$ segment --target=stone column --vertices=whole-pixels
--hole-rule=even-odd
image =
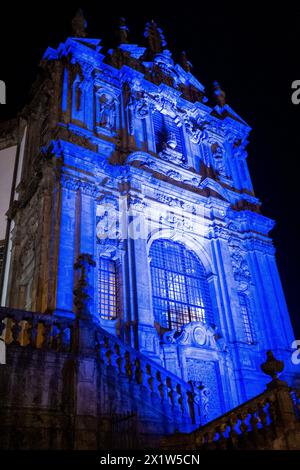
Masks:
[[[74,272],[73,268],[75,255],[75,235],[76,203],[76,192],[65,187],[61,187],[61,208],[59,242],[58,262],[57,273],[56,304],[55,315],[62,316],[74,317],[73,308],[73,298],[74,276]]]
[[[74,435],[74,449],[90,450],[97,449],[98,421],[98,395],[99,391],[98,382],[98,373],[96,343],[96,326],[93,320],[91,309],[91,303],[89,278],[89,274],[96,265],[89,254],[80,254],[74,266],[75,270],[79,271],[79,277],[74,292],[74,303],[76,310],[75,333],[75,342],[76,362],[75,366],[76,382],[76,389]]]
[[[148,256],[147,251],[147,243],[145,239],[134,240],[133,251],[134,260],[135,278],[136,283],[135,288],[137,313],[138,329],[138,347],[140,351],[152,356],[158,356],[159,348],[157,334],[157,332],[154,326],[154,319],[151,292],[151,281]]]

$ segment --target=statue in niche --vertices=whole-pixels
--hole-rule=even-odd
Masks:
[[[81,107],[81,103],[82,93],[81,87],[79,83],[77,83],[76,86],[75,98],[76,106],[76,111],[80,111]]]
[[[217,171],[221,176],[227,177],[225,162],[224,154],[224,150],[218,143],[214,143],[211,148],[214,159],[216,172]]]
[[[209,388],[203,385],[200,394],[201,392],[201,405],[204,422],[205,422],[209,421],[210,407],[210,398],[211,392]]]
[[[115,129],[116,119],[116,104],[114,98],[107,94],[103,94],[100,96],[99,103],[99,117],[98,119],[100,126],[111,131],[111,130]]]
[[[135,110],[136,114],[137,117],[141,119],[145,118],[148,114],[148,112],[149,110],[147,101],[144,99],[142,99],[137,102]]]

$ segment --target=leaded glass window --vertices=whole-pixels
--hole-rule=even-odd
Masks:
[[[150,249],[153,304],[155,319],[162,326],[166,328],[175,329],[179,330],[182,325],[192,322],[201,321],[213,324],[213,316],[208,283],[204,267],[200,261],[193,252],[186,249],[184,245],[167,240],[162,239],[154,241]]]
[[[116,318],[118,313],[118,292],[117,271],[116,262],[108,258],[101,258],[100,256],[99,261],[98,288],[99,308],[100,317],[103,319],[111,320]]]
[[[251,319],[251,315],[249,301],[248,296],[243,293],[239,293],[239,300],[240,308],[242,319],[244,330],[245,338],[247,343],[252,345],[255,341],[254,331]]]

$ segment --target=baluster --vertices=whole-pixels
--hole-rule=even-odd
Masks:
[[[181,396],[182,400],[182,404],[183,416],[186,418],[191,418],[190,412],[189,399],[188,392],[185,388],[185,390],[183,390]]]
[[[133,377],[136,382],[136,383],[141,384],[142,382],[142,372],[141,367],[140,360],[136,357],[133,363],[134,364],[133,371]]]
[[[200,448],[204,446],[205,442],[205,438],[203,433],[201,432],[197,432],[196,434],[195,441],[196,444],[196,448]]]
[[[53,348],[54,349],[55,347],[55,343],[53,346],[53,340],[52,335],[54,326],[52,325],[51,321],[47,320],[42,321],[44,322],[39,321],[37,328],[38,329],[37,346],[43,349]]]
[[[31,319],[25,319],[23,320],[22,331],[22,337],[21,341],[22,343],[21,345],[25,347],[29,345],[30,344],[31,332],[32,324],[30,320]]]
[[[215,440],[217,447],[219,447],[221,449],[226,449],[227,447],[227,440],[225,434],[228,426],[227,423],[222,423],[222,422],[216,427],[216,431],[219,435],[219,438],[216,442]],[[214,441],[216,434],[215,435],[212,440],[213,441]]]
[[[276,426],[278,417],[277,407],[276,405],[276,401],[275,397],[271,397],[269,401],[269,409],[268,407],[269,415],[271,420],[272,426]]]
[[[214,440],[216,436],[216,430],[212,428],[213,429],[209,429],[204,435],[205,439],[205,446],[207,447],[211,447],[211,444]]]
[[[168,393],[169,403],[172,409],[174,406],[174,395],[172,385],[171,379],[168,376],[166,380],[166,384],[168,391]]]
[[[132,380],[133,374],[133,369],[130,356],[130,352],[128,351],[126,351],[125,356],[125,362],[124,367],[126,375],[129,379],[130,380]]]
[[[105,343],[103,339],[100,335],[98,335],[97,340],[99,354],[100,360],[103,363],[105,363],[105,347]]]
[[[265,411],[265,406],[263,402],[259,402],[258,405],[258,414],[259,420],[264,430],[267,425],[267,414]]]
[[[148,372],[149,368],[148,364],[146,364],[140,363],[141,371],[141,384],[148,390],[150,390],[149,377],[149,376]]]
[[[158,372],[154,370],[151,374],[150,384],[151,386],[152,393],[157,396],[160,401],[162,399],[159,387],[160,385],[160,381],[158,378]]]
[[[181,414],[181,408],[179,400],[180,400],[180,395],[177,390],[177,385],[173,385],[172,382],[172,381],[169,377],[169,383],[168,383],[170,391],[169,392],[170,402],[171,400],[171,405],[176,416]]]
[[[115,343],[116,344],[112,344],[110,350],[110,364],[118,373],[119,371],[119,364],[118,360],[119,358],[118,349],[118,345]]]
[[[7,344],[11,344],[13,341],[12,328],[14,324],[13,319],[9,317],[6,317],[5,322],[6,320],[5,337],[5,343]]]
[[[118,359],[119,373],[124,376],[128,375],[127,374],[127,367],[126,358],[124,352],[124,350],[122,354],[121,352],[120,355]]]
[[[38,319],[33,316],[27,321],[30,322],[30,329],[28,330],[29,342],[30,347],[34,348],[36,347],[37,335],[37,331]]]
[[[163,401],[165,405],[166,406],[170,406],[170,403],[169,390],[167,382],[167,378],[165,375],[161,375],[161,385],[159,386]]]
[[[22,330],[22,328],[20,325],[20,317],[19,319],[17,315],[13,321],[13,325],[11,329],[12,333],[12,340],[13,344],[19,343],[20,345],[20,334]]]
[[[66,352],[68,352],[70,349],[70,330],[67,324],[65,323],[61,323],[61,330],[60,334],[61,342],[61,351]]]
[[[254,433],[256,433],[258,429],[258,423],[259,421],[256,415],[256,412],[255,408],[251,408],[253,407],[249,408],[250,417],[250,421],[249,421],[251,428]]]
[[[185,410],[183,400],[183,395],[182,391],[181,386],[180,384],[177,384],[176,387],[177,400],[178,406],[181,412],[182,416],[184,416],[185,412],[184,414]]]
[[[229,431],[229,437],[233,448],[235,448],[238,442],[238,434],[236,430],[236,428],[238,421],[238,417],[234,414],[232,415],[231,415],[228,421],[228,424],[230,428]]]
[[[64,328],[62,323],[61,322],[57,324],[58,329],[57,342],[57,351],[62,351],[63,338],[63,334]]]

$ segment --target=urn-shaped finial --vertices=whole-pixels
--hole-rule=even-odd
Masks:
[[[273,353],[270,349],[268,352],[267,350],[267,357],[266,361],[262,364],[261,365],[261,370],[266,374],[270,376],[273,380],[278,378],[278,373],[282,372],[284,368],[284,362],[275,358]]]

